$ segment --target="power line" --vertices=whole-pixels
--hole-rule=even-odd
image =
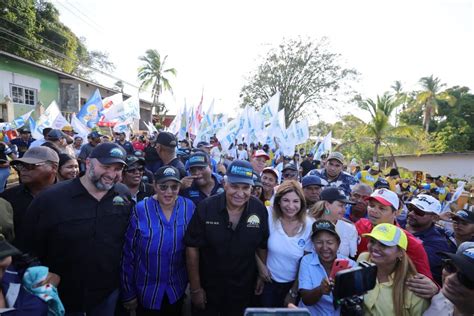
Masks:
[[[88,15],[84,13],[78,8],[70,1],[64,1],[65,4],[67,4],[76,10],[77,10],[77,12],[84,16],[84,17],[94,24],[99,28],[101,28],[101,26],[88,16]]]
[[[103,34],[102,30],[101,30],[95,26],[91,24],[87,21],[83,19],[83,18],[79,16],[72,10],[68,7],[67,7],[62,3],[60,1],[56,1],[57,5],[58,4],[68,11],[80,20],[82,21],[86,24],[100,33]]]

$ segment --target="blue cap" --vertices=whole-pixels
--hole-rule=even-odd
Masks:
[[[52,129],[47,135],[48,139],[51,140],[58,140],[65,137],[65,134],[60,130],[56,129]]]
[[[302,178],[302,186],[303,188],[311,185],[315,185],[320,186],[322,187],[327,185],[327,182],[319,177],[320,176],[312,175],[308,175]]]
[[[240,160],[234,160],[228,167],[226,175],[228,183],[241,183],[245,184],[254,185],[253,176],[253,169],[251,165],[248,161]]]
[[[100,132],[94,131],[92,132],[87,136],[90,138],[99,138],[103,136],[100,134],[98,133]]]
[[[197,167],[205,167],[209,166],[209,157],[206,153],[202,152],[196,152],[191,155],[188,160],[187,163],[188,168]]]

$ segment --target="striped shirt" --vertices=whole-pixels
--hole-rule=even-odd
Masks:
[[[194,203],[188,199],[178,196],[170,220],[167,220],[157,200],[151,197],[139,202],[133,209],[125,237],[121,266],[121,280],[123,300],[128,301],[136,298],[144,308],[149,309],[159,310],[164,296],[166,294],[171,304],[179,300],[184,294],[188,280],[185,263],[185,246],[183,242],[184,235],[195,209]]]

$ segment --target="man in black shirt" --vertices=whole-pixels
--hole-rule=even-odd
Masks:
[[[127,188],[119,182],[125,162],[125,151],[115,143],[105,143],[96,146],[86,161],[86,174],[80,178],[59,183],[35,198],[27,211],[22,237],[23,250],[37,256],[44,265],[48,266],[51,272],[60,276],[61,280],[58,289],[66,310],[71,313],[87,313],[87,315],[114,315],[115,309],[119,296],[119,270],[123,241],[131,207],[130,196]]]
[[[176,138],[172,133],[166,132],[160,132],[157,137],[156,142],[156,150],[160,158],[161,162],[158,168],[166,165],[175,167],[180,173],[180,177],[182,178],[186,176],[186,170],[184,165],[180,159],[176,155],[176,149],[178,142]]]
[[[231,163],[228,168],[224,186],[225,192],[208,198],[200,202],[193,216],[185,236],[186,254],[186,261],[190,285],[191,296],[194,310],[193,315],[243,315],[244,309],[249,306],[254,290],[257,294],[263,290],[261,280],[257,281],[257,270],[255,254],[266,264],[268,229],[268,217],[267,210],[259,200],[251,196],[251,190],[253,183],[253,169],[248,161],[236,160]]]
[[[25,214],[28,207],[35,196],[55,183],[59,160],[58,154],[50,148],[42,146],[30,148],[22,157],[11,162],[11,165],[18,171],[21,182],[19,185],[8,189],[1,193],[0,196],[10,202],[13,208],[13,214],[15,235],[19,237]]]
[[[133,155],[135,151],[131,142],[126,140],[126,135],[124,132],[120,132],[119,134],[118,132],[118,138],[115,142],[119,145],[126,151],[127,155]]]
[[[312,170],[317,169],[318,165],[318,161],[317,160],[313,160],[314,156],[313,153],[308,153],[308,154],[305,158],[301,163],[300,165],[303,170],[302,173],[302,177],[304,177],[308,172]]]

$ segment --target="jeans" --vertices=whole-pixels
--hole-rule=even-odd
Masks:
[[[285,298],[288,293],[294,282],[295,281],[284,283],[280,283],[273,280],[271,283],[265,283],[265,285],[261,297],[261,301],[262,307],[285,307],[284,302]]]
[[[116,307],[119,297],[119,291],[120,290],[116,289],[105,299],[98,305],[93,308],[89,311],[85,312],[74,312],[68,313],[66,310],[65,316],[114,316],[115,314]]]
[[[0,193],[4,191],[6,186],[7,181],[10,174],[10,168],[8,167],[6,168],[0,168]]]

